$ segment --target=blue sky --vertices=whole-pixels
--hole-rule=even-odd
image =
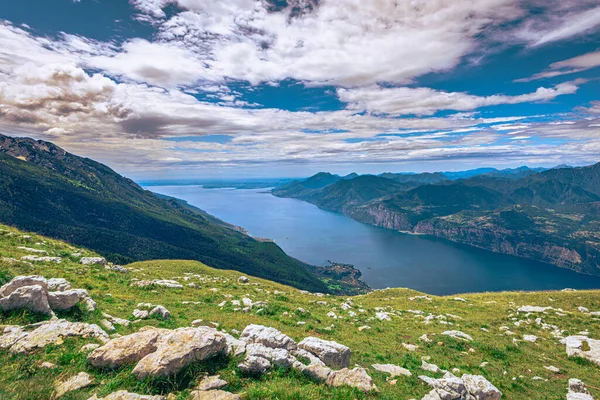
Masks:
[[[74,153],[96,159],[135,179],[305,176],[323,170],[339,173],[359,172],[459,170],[484,166],[509,167],[524,165],[588,164],[600,161],[600,6],[596,0],[441,0],[437,1],[269,0],[24,0],[3,5],[0,13],[0,133],[51,140]]]

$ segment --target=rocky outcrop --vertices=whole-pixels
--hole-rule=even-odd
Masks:
[[[80,259],[80,264],[85,265],[103,265],[101,266],[107,265],[107,261],[105,258],[101,257],[84,257]]]
[[[164,331],[156,328],[142,328],[139,332],[129,335],[120,337],[112,340],[103,346],[93,351],[88,357],[88,361],[91,365],[99,368],[116,369],[126,365],[135,364],[149,354],[157,350],[159,340]]]
[[[4,335],[0,336],[0,348],[7,348],[13,353],[26,353],[38,348],[43,348],[50,344],[62,344],[65,338],[72,337],[94,338],[104,342],[109,341],[108,334],[97,325],[78,322],[73,323],[66,320],[51,320],[23,327],[10,327],[5,329]]]
[[[433,387],[433,390],[421,400],[440,400],[445,399],[468,400],[498,400],[502,397],[502,393],[492,384],[482,376],[470,375],[466,374],[459,378],[450,373],[446,372],[443,378],[436,379],[425,376],[419,376],[419,379]]]
[[[239,338],[247,343],[254,343],[264,345],[265,347],[276,348],[274,349],[282,348],[289,351],[294,350],[297,348],[295,341],[275,328],[252,324],[246,327]]]
[[[36,313],[48,315],[53,315],[53,310],[58,311],[64,311],[72,308],[82,300],[86,302],[86,306],[90,312],[89,302],[95,304],[91,299],[87,291],[83,289],[70,289],[71,284],[62,278],[46,280],[43,276],[18,276],[0,288],[0,310],[9,311],[26,309]]]
[[[594,400],[593,398],[582,381],[577,379],[569,379],[568,386],[568,391],[566,399],[569,400]]]

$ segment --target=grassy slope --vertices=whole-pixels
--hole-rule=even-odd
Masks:
[[[244,394],[246,399],[350,399],[371,398],[394,399],[420,398],[430,389],[417,380],[417,375],[436,375],[420,370],[421,356],[431,356],[431,362],[447,369],[460,368],[462,373],[482,374],[500,389],[507,399],[564,399],[568,378],[578,378],[595,387],[600,380],[600,369],[583,360],[567,358],[563,346],[533,323],[514,326],[514,318],[527,319],[516,315],[516,307],[523,305],[551,306],[564,309],[566,316],[559,316],[553,311],[544,316],[544,322],[557,325],[569,335],[588,329],[592,338],[600,338],[600,322],[576,310],[579,305],[594,311],[600,310],[600,291],[518,293],[463,294],[468,303],[456,301],[451,297],[431,297],[433,301],[408,299],[419,293],[406,289],[390,289],[352,298],[358,317],[351,318],[338,307],[347,299],[333,296],[318,297],[293,288],[257,278],[251,278],[251,285],[238,285],[239,272],[213,269],[193,261],[150,261],[131,264],[128,275],[111,272],[99,267],[85,267],[66,257],[61,264],[37,264],[32,267],[22,263],[11,264],[0,261],[0,284],[14,275],[31,274],[67,278],[76,287],[86,287],[99,306],[97,313],[71,312],[66,319],[99,322],[102,310],[118,317],[131,318],[131,312],[139,301],[165,305],[173,314],[170,323],[151,320],[129,328],[117,327],[117,333],[127,334],[147,323],[171,328],[189,325],[195,319],[219,323],[224,330],[241,330],[251,322],[275,327],[297,340],[313,335],[347,344],[352,350],[351,363],[369,368],[372,363],[392,363],[406,367],[414,373],[412,378],[399,377],[396,385],[387,384],[384,374],[368,369],[382,393],[369,396],[349,388],[333,389],[314,383],[294,372],[275,371],[259,379],[241,377],[235,366],[240,360],[219,360],[194,366],[172,381],[137,381],[130,375],[131,367],[115,372],[101,372],[87,366],[85,356],[78,349],[91,340],[67,340],[64,345],[37,351],[26,356],[0,351],[0,399],[50,399],[53,381],[86,370],[104,384],[67,394],[63,399],[87,399],[94,393],[101,395],[123,389],[149,394],[174,392],[183,399],[201,371],[217,372],[230,383],[227,390]],[[31,234],[32,239],[23,238],[23,233],[0,225],[0,257],[19,258],[27,253],[17,246],[44,248],[52,255],[67,256],[76,250],[70,245]],[[181,278],[186,272],[205,276],[205,281],[191,280],[200,284],[201,289],[144,289],[129,287],[130,279]],[[269,301],[265,314],[235,312],[231,304],[219,309],[219,302],[246,297],[256,301]],[[405,310],[422,310],[426,313],[458,315],[463,318],[450,326],[434,322],[428,325]],[[20,324],[37,321],[37,317],[24,313],[0,315],[0,324]],[[475,342],[468,344],[443,336],[431,336],[449,329],[457,329],[474,336]],[[392,321],[366,321],[375,315],[375,307],[392,307],[403,315],[392,315]],[[513,337],[521,338],[523,334],[534,334],[540,338],[537,343],[513,343]],[[56,370],[44,370],[38,366],[42,360],[59,364]],[[334,320],[326,315],[334,306],[337,315],[346,315],[345,319]],[[405,351],[402,342],[420,345],[416,352]],[[509,326],[516,336],[504,336],[499,329],[503,325]],[[425,332],[435,340],[430,345],[417,339]],[[561,368],[561,373],[555,375],[544,369],[545,364]],[[361,325],[370,325],[372,329],[358,332]],[[533,380],[534,375],[545,378],[548,382]],[[308,314],[298,313],[298,306],[308,310]],[[197,301],[199,305],[185,304],[181,301]],[[327,306],[315,304],[320,300],[327,301]],[[590,389],[597,398],[600,391]],[[298,326],[297,321],[305,321],[306,325]],[[481,331],[482,326],[489,329],[489,333]],[[479,366],[483,362],[490,363],[484,368]],[[84,250],[84,255],[94,254]]]

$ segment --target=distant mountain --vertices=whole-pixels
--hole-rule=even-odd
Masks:
[[[160,198],[100,163],[68,153],[52,143],[25,138],[14,138],[0,135],[0,222],[63,240],[95,250],[114,262],[124,263],[134,261],[156,259],[182,259],[199,260],[212,267],[236,270],[313,291],[328,291],[327,287],[312,273],[309,266],[288,256],[276,244],[259,241],[237,231],[234,227],[180,201]]]
[[[449,178],[442,173],[437,172],[435,173],[420,173],[416,174],[396,173],[384,173],[379,176],[394,180],[401,183],[406,183],[429,184],[436,183],[449,180]]]
[[[491,176],[517,179],[547,170],[547,168],[530,168],[525,166],[514,168],[509,168],[500,170],[493,168],[483,168],[454,172],[446,172],[440,173],[452,180],[467,179],[477,176]]]
[[[537,260],[586,273],[600,275],[600,163],[592,166],[576,168],[533,169],[526,167],[502,170],[478,169],[465,174],[476,174],[469,178],[447,179],[431,184],[417,181],[439,176],[435,174],[383,174],[379,177],[363,176],[309,191],[311,193],[296,192],[295,197],[315,204],[322,208],[340,212],[359,221],[391,229],[432,235],[498,252]],[[273,194],[288,198],[287,193],[276,189]],[[404,181],[398,183],[397,176]]]

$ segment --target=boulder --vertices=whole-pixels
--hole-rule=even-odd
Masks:
[[[142,395],[134,393],[129,392],[124,390],[119,390],[121,391],[114,392],[102,398],[98,398],[96,394],[87,400],[167,400],[164,396],[155,395],[157,396],[147,395]]]
[[[80,372],[80,373],[70,378],[65,381],[55,382],[55,394],[54,398],[58,398],[69,392],[81,389],[90,386],[94,382],[94,378],[88,374],[84,372]]]
[[[47,287],[48,291],[65,291],[71,289],[71,285],[66,279],[62,278],[51,278],[47,280]]]
[[[82,291],[77,290],[66,290],[60,291],[48,292],[48,302],[52,310],[57,311],[62,311],[67,310],[75,306],[83,297]]]
[[[149,316],[155,316],[159,317],[163,319],[170,319],[170,312],[163,306],[162,305],[158,305],[149,312]]]
[[[133,371],[134,375],[140,379],[148,377],[160,378],[174,375],[193,362],[200,361],[210,358],[224,352],[227,346],[225,336],[214,328],[204,327],[196,328],[179,328],[162,337],[157,350],[149,354],[140,360]]]
[[[216,389],[220,389],[224,387],[228,384],[225,380],[221,379],[219,375],[212,376],[208,376],[202,379],[195,389],[197,390],[204,391],[212,390]]]
[[[411,372],[408,370],[402,367],[391,364],[375,364],[371,366],[376,370],[390,374],[390,378],[393,378],[397,376],[412,376]]]
[[[373,391],[378,392],[378,390],[371,378],[367,373],[365,369],[357,367],[351,370],[346,368],[336,371],[332,371],[329,375],[326,381],[326,384],[333,387],[346,386],[354,387],[362,391],[367,392]]]
[[[255,325],[253,324],[246,327],[239,338],[247,343],[254,343],[261,344],[264,346],[272,348],[282,348],[288,350],[295,350],[297,346],[294,340],[276,329],[271,327],[267,327],[260,325]]]
[[[88,362],[93,366],[100,368],[114,369],[119,368],[124,365],[134,364],[149,354],[157,350],[157,345],[158,341],[165,330],[153,328],[143,329],[136,333],[111,340],[103,346],[93,351],[88,357]]]
[[[274,349],[261,344],[253,343],[246,346],[246,357],[260,357],[268,360],[270,364],[285,368],[289,368],[293,365],[296,360],[287,350],[283,349]]]
[[[334,341],[329,341],[314,337],[307,337],[298,344],[298,348],[305,350],[316,356],[328,366],[334,368],[345,368],[349,367],[350,363],[351,350],[346,346],[340,344]]]
[[[226,339],[227,347],[227,354],[235,357],[239,356],[245,353],[246,349],[246,342],[242,340],[237,339],[229,334],[224,334]],[[192,322],[193,326],[195,324]]]
[[[31,286],[37,285],[42,287],[46,292],[48,289],[48,283],[46,279],[41,276],[33,275],[31,276],[18,276],[14,278],[9,282],[4,285],[0,288],[0,297],[5,297],[11,294],[18,289],[22,287]]]
[[[579,357],[584,358],[600,366],[600,340],[591,339],[586,336],[580,335],[576,335],[567,337],[561,340],[561,343],[565,345],[567,354],[570,357]]]
[[[80,259],[80,264],[85,265],[103,265],[101,266],[107,265],[107,262],[105,258],[101,257],[84,257]]]
[[[215,390],[205,391],[197,390],[191,392],[189,399],[192,400],[241,400],[241,397],[239,395],[228,392],[221,390]]]
[[[159,286],[170,288],[183,288],[183,284],[182,286],[179,282],[172,280],[154,280],[153,283],[154,285]]]
[[[37,285],[19,287],[7,296],[0,299],[0,310],[7,311],[27,309],[33,312],[48,315],[54,315],[48,301],[47,293],[44,287],[36,284]]]
[[[99,344],[91,343],[92,344],[88,344],[81,347],[80,352],[86,353],[94,350],[100,347],[100,345]]]
[[[472,375],[464,374],[461,378],[468,392],[478,400],[499,400],[502,396],[502,394],[495,386],[482,376],[476,375]]]
[[[266,359],[261,357],[251,356],[247,356],[242,363],[238,364],[238,368],[239,368],[241,372],[248,374],[261,374],[265,373],[269,368],[270,370],[271,365],[270,361]]]
[[[245,276],[241,276],[238,278],[238,282],[243,283],[249,283],[249,278]]]

